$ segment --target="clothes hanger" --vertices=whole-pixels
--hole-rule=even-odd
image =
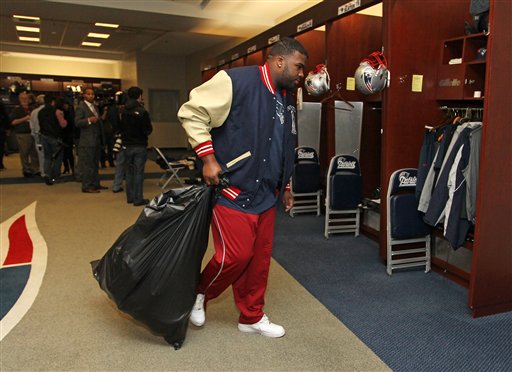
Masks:
[[[436,131],[440,129],[441,129],[447,125],[452,122],[453,117],[451,115],[451,110],[447,110],[442,119],[438,122],[432,125],[425,125],[425,129],[429,131]]]
[[[340,92],[341,88],[341,84],[339,83],[337,84],[336,85],[336,90],[333,92],[328,96],[324,98],[319,102],[322,103],[322,104],[334,98],[338,98],[349,106],[352,108],[350,109],[341,108],[333,107],[336,109],[348,111],[353,111],[351,110],[355,108],[354,105],[349,102],[342,96]]]

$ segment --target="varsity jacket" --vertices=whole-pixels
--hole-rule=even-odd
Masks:
[[[269,157],[276,112],[275,88],[271,80],[268,63],[262,66],[246,66],[218,72],[213,78],[191,91],[189,100],[179,109],[178,116],[188,136],[190,143],[200,158],[213,153],[229,181],[230,186],[222,191],[223,195],[234,202],[241,208],[249,208],[258,190]],[[279,187],[281,196],[290,179],[293,169],[294,150],[296,142],[296,108],[290,92],[283,92],[285,102],[283,150],[283,170]]]

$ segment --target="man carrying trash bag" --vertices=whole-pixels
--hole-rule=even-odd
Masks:
[[[286,333],[282,326],[272,323],[263,311],[264,301],[272,250],[275,214],[278,200],[282,199],[288,211],[293,205],[293,198],[287,186],[292,173],[296,140],[296,109],[293,95],[304,76],[304,69],[308,54],[304,47],[295,39],[285,38],[274,44],[264,65],[239,67],[219,72],[208,81],[191,91],[189,100],[180,108],[178,115],[192,146],[203,163],[203,177],[208,185],[218,185],[220,174],[226,175],[230,185],[223,189],[214,207],[211,225],[215,249],[214,255],[202,272],[190,321],[197,326],[204,326],[206,304],[232,285],[235,302],[240,312],[238,328],[242,332],[257,333],[270,337],[281,337]]]

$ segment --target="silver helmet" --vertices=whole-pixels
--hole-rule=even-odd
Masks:
[[[387,61],[384,55],[380,52],[375,52],[370,54],[367,58],[363,59],[355,72],[356,89],[364,94],[368,95],[384,90],[389,84],[389,71],[387,67]]]
[[[310,71],[305,79],[305,86],[308,94],[315,96],[319,96],[323,95],[329,91],[330,87],[330,78],[327,69],[326,65],[322,64],[318,64],[314,70]]]

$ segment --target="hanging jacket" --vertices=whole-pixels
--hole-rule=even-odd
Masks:
[[[461,171],[468,165],[470,149],[469,140],[469,132],[463,132],[461,140],[462,144],[458,150],[452,167],[450,171],[449,179],[447,184],[448,190],[448,199],[446,203],[444,226],[444,236],[455,250],[463,244],[471,223],[460,214],[465,214],[465,202],[466,181]]]
[[[450,174],[455,175],[452,171],[456,159],[458,152],[463,145],[469,135],[474,128],[482,124],[478,122],[468,122],[461,125],[454,134],[453,138],[448,150],[448,155],[443,163],[442,167],[427,210],[424,217],[424,221],[431,226],[435,226],[444,220],[446,211],[446,204],[449,198],[449,192],[448,183],[450,179]]]
[[[421,195],[429,170],[433,163],[438,146],[436,140],[438,136],[437,131],[431,130],[427,130],[425,133],[424,140],[420,152],[417,175],[417,181],[416,185],[415,194],[418,200],[420,199]]]

